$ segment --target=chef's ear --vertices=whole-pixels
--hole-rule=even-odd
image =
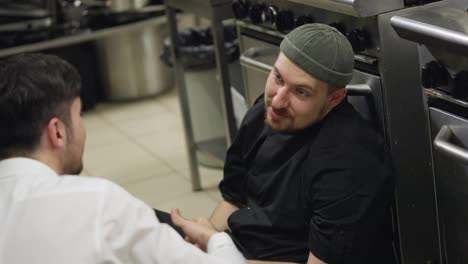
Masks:
[[[328,96],[328,110],[330,110],[334,108],[337,105],[346,97],[347,93],[347,89],[345,88],[339,88],[334,91]]]
[[[49,121],[45,129],[46,135],[48,140],[50,144],[53,148],[59,148],[65,146],[66,142],[66,127],[64,123],[58,118],[55,117],[50,120]]]

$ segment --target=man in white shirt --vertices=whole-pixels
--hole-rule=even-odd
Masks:
[[[206,219],[189,220],[183,219],[177,209],[172,211],[172,219],[197,247],[184,241],[172,228],[158,221],[152,209],[116,185],[103,179],[76,176],[82,169],[82,157],[86,135],[81,118],[80,78],[73,66],[55,56],[39,54],[26,54],[8,58],[0,62],[0,174],[0,264],[63,263],[246,263],[227,234],[216,232]]]

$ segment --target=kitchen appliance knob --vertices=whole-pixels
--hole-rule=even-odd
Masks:
[[[269,25],[273,25],[275,24],[278,13],[278,9],[274,6],[267,6],[269,7],[265,8],[262,14],[262,19],[263,23]]]
[[[280,32],[285,33],[288,31],[292,30],[294,27],[295,26],[294,15],[292,11],[280,11],[277,16],[276,21],[276,27]]]
[[[297,27],[301,26],[305,24],[314,23],[315,21],[315,20],[312,16],[308,16],[308,15],[306,16],[300,16],[296,18],[295,23],[295,27]]]
[[[250,19],[253,24],[261,24],[262,22],[262,17],[266,7],[264,4],[254,4],[250,9],[249,15]]]
[[[363,51],[368,47],[369,39],[367,32],[363,30],[359,29],[355,29],[353,30],[347,34],[347,37],[353,48],[354,52],[359,52]]]
[[[447,69],[440,64],[436,61],[431,61],[424,66],[421,71],[421,76],[422,86],[425,88],[436,88],[434,87],[444,86],[448,84],[448,78],[450,74],[448,73]]]
[[[453,96],[458,99],[465,100],[465,102],[468,98],[468,71],[460,71],[450,78],[449,83],[449,87],[452,91],[453,92]]]
[[[243,19],[247,17],[249,13],[249,2],[246,0],[234,0],[232,4],[232,8],[234,15],[236,19]]]
[[[335,28],[344,35],[346,35],[346,31],[345,26],[343,23],[336,22],[334,22],[328,25]]]

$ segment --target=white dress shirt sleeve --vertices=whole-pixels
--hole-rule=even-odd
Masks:
[[[96,237],[98,262],[113,263],[162,263],[173,264],[204,263],[247,263],[228,235],[223,233],[217,233],[211,237],[207,246],[208,255],[196,247],[184,241],[180,235],[169,226],[158,221],[153,210],[145,204],[132,196],[121,188],[114,184],[110,184],[98,207],[96,223],[97,232]]]

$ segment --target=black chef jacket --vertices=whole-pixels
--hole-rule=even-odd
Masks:
[[[262,96],[245,116],[237,136],[228,151],[224,169],[224,177],[219,187],[224,199],[241,207],[227,219],[231,235],[239,249],[248,259],[286,261],[306,263],[310,251],[320,259],[330,264],[339,263],[383,263],[384,251],[391,247],[389,236],[385,229],[390,219],[389,212],[389,202],[393,192],[390,166],[387,165],[383,141],[377,132],[360,116],[346,99],[329,112],[320,122],[301,131],[287,134],[274,132],[264,124],[264,101]]]

